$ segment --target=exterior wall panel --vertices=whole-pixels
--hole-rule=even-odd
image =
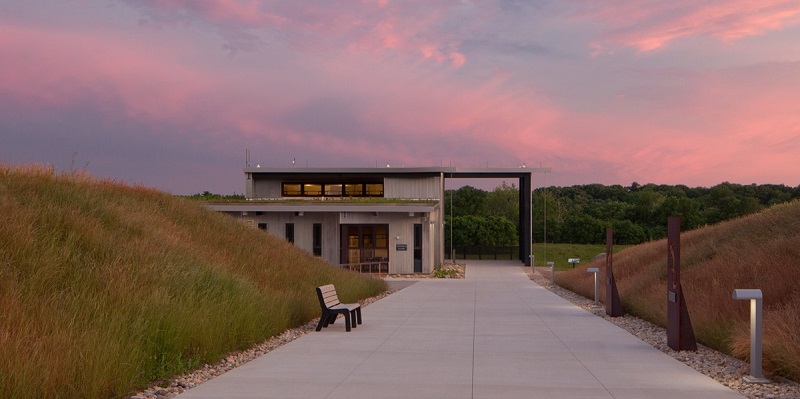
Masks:
[[[384,198],[409,199],[439,199],[440,195],[441,179],[438,175],[433,177],[415,178],[385,177],[384,181]]]
[[[272,179],[253,179],[253,198],[280,198],[282,193],[281,190],[281,181]]]

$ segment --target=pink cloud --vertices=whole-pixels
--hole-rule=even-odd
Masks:
[[[788,63],[767,63],[747,67],[690,74],[684,72],[662,71],[664,76],[652,77],[653,81],[680,81],[680,91],[672,96],[650,99],[644,97],[650,90],[646,87],[623,101],[618,108],[605,109],[601,112],[588,114],[569,114],[568,118],[557,121],[555,128],[564,141],[572,143],[572,152],[591,162],[610,166],[618,181],[627,182],[631,181],[682,184],[713,185],[723,181],[799,184],[800,166],[796,159],[800,151],[800,93],[796,89],[800,84],[800,62]],[[556,165],[560,170],[587,173],[571,161]],[[649,106],[641,104],[650,100]]]
[[[591,2],[583,3],[588,10],[580,13],[582,17],[599,21],[607,27],[600,40],[590,45],[595,54],[610,51],[614,44],[632,47],[642,52],[656,50],[671,42],[682,38],[702,36],[710,36],[725,42],[731,42],[750,36],[762,35],[770,31],[779,30],[789,25],[800,23],[800,3],[793,0],[771,0],[757,1],[743,0],[715,1],[679,0],[660,3],[620,0],[611,4],[607,2],[599,3]]]
[[[146,16],[159,23],[190,19],[215,28],[224,36],[247,37],[254,41],[261,34],[275,34],[299,48],[308,48],[316,51],[335,48],[381,56],[387,53],[398,53],[460,67],[468,60],[458,49],[459,43],[455,36],[441,32],[438,28],[457,4],[438,8],[428,7],[416,3],[377,1],[353,1],[342,3],[311,4],[307,2],[292,2],[220,0],[199,1],[183,0],[149,0],[144,2],[129,2],[136,7],[143,8]]]
[[[183,117],[190,121],[185,105],[209,88],[209,79],[196,71],[176,63],[164,62],[153,54],[154,49],[141,47],[133,42],[126,42],[119,38],[107,38],[64,31],[37,30],[6,25],[0,28],[0,53],[4,54],[5,61],[0,64],[0,90],[20,102],[33,108],[63,107],[91,100],[104,107],[115,107],[122,105],[123,109],[105,109],[110,112],[121,113],[129,117],[153,120],[174,120]]]

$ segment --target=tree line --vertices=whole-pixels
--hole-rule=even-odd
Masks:
[[[630,186],[593,184],[564,187],[554,186],[533,190],[533,241],[541,243],[544,239],[546,218],[547,242],[591,244],[604,244],[606,227],[613,227],[615,244],[637,244],[666,236],[666,220],[668,216],[680,216],[682,230],[688,230],[757,212],[767,207],[800,198],[800,187],[770,184],[758,185],[744,185],[725,182],[709,188],[672,185],[640,184],[633,182]],[[518,188],[505,184],[489,192],[469,186],[445,192],[445,222],[453,224],[453,241],[455,245],[517,245],[518,205]],[[446,239],[447,245],[450,239],[448,229]],[[450,208],[452,203],[452,223]]]

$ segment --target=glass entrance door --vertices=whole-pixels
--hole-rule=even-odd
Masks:
[[[341,261],[342,265],[349,265],[351,270],[355,270],[367,272],[388,272],[388,260],[389,256],[388,237],[388,224],[361,224],[357,225],[341,225],[342,236]]]

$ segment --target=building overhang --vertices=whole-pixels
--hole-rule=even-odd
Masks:
[[[250,166],[244,168],[244,173],[256,176],[260,175],[265,176],[271,175],[290,176],[322,176],[326,175],[343,176],[409,176],[442,175],[446,177],[463,178],[528,177],[533,173],[542,172],[550,172],[550,168],[528,168],[524,167],[514,168],[467,168],[445,167],[408,167],[355,168],[267,168]]]

